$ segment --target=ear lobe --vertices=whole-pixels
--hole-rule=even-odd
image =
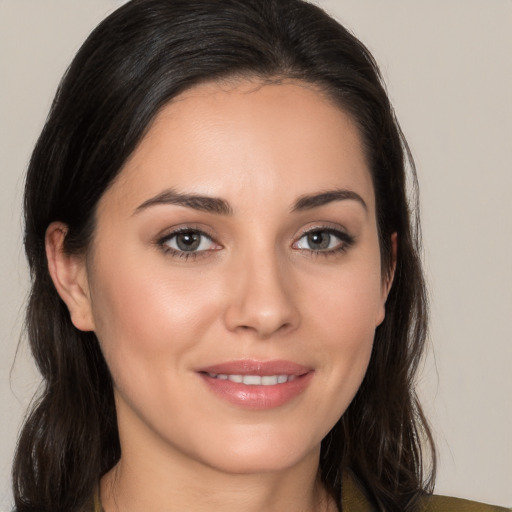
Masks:
[[[94,327],[85,260],[84,255],[68,254],[64,248],[64,242],[68,229],[67,225],[61,222],[53,222],[47,229],[45,239],[45,246],[49,272],[55,287],[59,295],[66,304],[70,314],[73,325],[78,329],[84,331],[93,331]]]

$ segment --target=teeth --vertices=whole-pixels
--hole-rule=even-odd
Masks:
[[[268,376],[248,375],[239,375],[235,374],[231,375],[223,374],[208,373],[209,377],[221,380],[229,380],[236,383],[242,383],[246,385],[259,385],[270,386],[293,381],[297,377],[294,375],[272,375]]]
[[[261,385],[262,383],[262,377],[260,376],[246,375],[243,378],[243,383],[246,385]]]

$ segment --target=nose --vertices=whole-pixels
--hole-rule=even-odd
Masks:
[[[278,333],[283,334],[294,330],[300,325],[300,315],[299,310],[294,300],[293,285],[292,281],[285,271],[284,266],[280,265],[276,256],[267,258],[244,258],[237,264],[237,268],[230,273],[229,294],[230,299],[225,311],[225,321],[227,329],[233,332],[251,332],[259,338],[266,339]]]

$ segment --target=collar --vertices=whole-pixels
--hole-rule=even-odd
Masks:
[[[361,487],[357,482],[351,471],[348,470],[343,472],[342,481],[342,504],[344,512],[371,512],[372,508]]]

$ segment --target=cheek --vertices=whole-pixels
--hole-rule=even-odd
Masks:
[[[333,293],[322,302],[322,309],[318,308],[317,317],[323,322],[323,347],[319,347],[320,351],[324,350],[326,355],[330,355],[333,371],[339,374],[341,378],[354,381],[354,385],[358,385],[355,381],[362,380],[370,357],[374,338],[376,313],[378,309],[378,304],[372,294],[365,293],[362,289],[356,290],[352,289],[341,290],[337,293]]]
[[[381,319],[381,313],[383,309],[382,288],[378,259],[374,257],[367,262],[350,262],[338,272],[332,272],[328,277],[318,280],[319,286],[314,286],[314,297],[308,297],[309,317],[319,319],[320,323],[317,328],[329,331],[326,338],[337,346],[346,346],[347,350],[357,352],[364,340],[373,340],[374,332]]]
[[[92,287],[92,306],[97,335],[115,381],[130,371],[132,375],[160,367],[177,368],[200,340],[200,332],[206,330],[209,323],[218,316],[218,288],[212,280],[206,290],[200,272],[170,272],[164,260],[161,265],[139,265],[135,255],[130,258],[105,258],[97,263],[93,281],[98,284]]]
[[[308,317],[311,324],[311,332],[316,333],[315,351],[325,364],[325,382],[321,382],[326,396],[331,398],[331,404],[326,401],[325,406],[332,421],[336,422],[344,412],[355,395],[364,377],[371,356],[375,332],[382,308],[380,272],[373,270],[377,268],[373,263],[368,265],[352,266],[350,272],[340,272],[328,281],[323,281],[324,286],[313,288],[314,292],[308,303],[310,304]]]

